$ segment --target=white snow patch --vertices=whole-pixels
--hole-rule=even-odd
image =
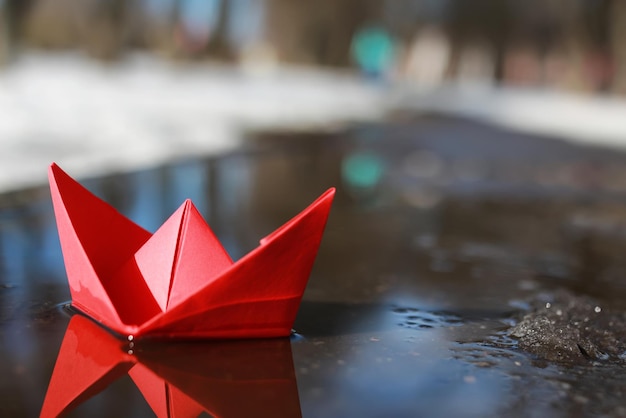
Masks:
[[[55,161],[76,176],[88,176],[108,171],[136,169],[180,158],[224,152],[240,146],[244,132],[259,129],[296,129],[326,127],[343,122],[381,117],[384,109],[381,90],[351,75],[296,68],[282,68],[267,72],[253,72],[212,64],[176,64],[148,56],[134,56],[120,63],[104,66],[77,55],[54,55],[28,54],[0,73],[0,190],[8,190],[45,182],[48,164]]]

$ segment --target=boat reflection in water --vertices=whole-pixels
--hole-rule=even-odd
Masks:
[[[239,341],[169,343],[155,343],[139,346],[116,338],[87,318],[77,314],[71,318],[60,349],[41,412],[41,417],[54,417],[67,414],[79,405],[102,391],[118,379],[128,374],[157,417],[196,417],[204,412],[216,417],[272,416],[301,417],[297,385],[294,371],[290,339],[278,339]]]

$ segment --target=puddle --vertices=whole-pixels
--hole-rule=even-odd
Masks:
[[[421,311],[415,308],[399,307],[395,307],[391,311],[399,317],[398,325],[405,328],[418,330],[421,329],[432,329],[437,327],[456,326],[463,323],[463,319],[456,315],[445,312],[435,312]]]
[[[241,342],[231,351],[224,342],[167,347],[116,346],[107,352],[116,360],[97,390],[78,397],[69,416],[151,416],[173,408],[185,415],[248,416],[247,404],[257,416],[427,416],[431,417],[546,416],[626,416],[622,370],[626,284],[622,254],[626,238],[621,229],[626,223],[626,194],[599,170],[591,183],[575,175],[565,181],[548,170],[552,165],[560,170],[607,162],[612,176],[626,176],[626,155],[611,151],[593,150],[543,138],[529,137],[458,120],[428,118],[352,128],[340,133],[312,135],[298,138],[298,134],[267,134],[255,136],[247,150],[209,159],[180,161],[155,169],[88,180],[85,185],[145,228],[153,231],[187,198],[191,198],[235,261],[257,245],[258,240],[285,222],[331,185],[339,188],[318,257],[294,327],[296,336],[280,341],[277,353],[289,353],[274,362],[245,355],[263,353],[256,342]],[[41,187],[0,197],[0,416],[25,417],[39,416],[71,320],[61,306],[69,297],[48,191]],[[581,337],[562,340],[577,356],[556,358],[549,338],[524,339],[530,329],[552,338],[567,326],[571,337],[577,328]],[[602,335],[586,334],[574,324],[589,299],[606,319],[593,324]],[[145,394],[148,381],[158,382],[167,395]],[[533,317],[554,322],[548,332],[533,324]],[[563,324],[543,311],[548,302],[553,316],[560,308]],[[269,381],[274,383],[251,388],[247,383]],[[96,355],[86,347],[82,359]],[[275,381],[271,373],[288,370]],[[562,291],[573,296],[561,303]]]

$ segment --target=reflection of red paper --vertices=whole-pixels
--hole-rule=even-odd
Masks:
[[[53,164],[49,172],[51,192],[72,298],[72,304],[109,328],[123,335],[180,338],[241,338],[286,336],[290,333],[322,236],[334,194],[334,189],[328,190],[305,210],[261,241],[261,245],[234,264],[192,203],[188,200],[152,235],[120,214],[112,207],[92,194]]]
[[[249,417],[253,416],[282,417],[301,417],[297,386],[293,366],[290,341],[285,339],[196,343],[161,344],[128,354],[129,347],[99,327],[86,317],[74,314],[65,334],[41,412],[41,418],[56,417],[69,412],[80,404],[103,390],[114,381],[128,373],[152,409],[158,417],[196,417],[204,411],[216,417]]]

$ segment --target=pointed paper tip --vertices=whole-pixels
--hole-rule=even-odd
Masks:
[[[306,213],[316,211],[319,213],[325,213],[326,217],[330,211],[331,206],[333,202],[336,191],[335,187],[331,187],[321,195],[301,213]]]
[[[185,199],[182,204],[180,204],[174,213],[179,213],[177,212],[182,211],[183,213],[189,211],[191,207],[194,207],[193,202],[190,200],[192,199]]]
[[[58,173],[62,173],[66,174],[64,170],[55,162],[52,162],[49,167],[49,172],[56,174]]]
[[[59,171],[62,171],[58,165],[54,162],[52,163],[51,163],[48,170],[48,174],[50,179],[54,178]]]
[[[336,193],[336,189],[335,187],[331,187],[325,192],[324,192],[320,198],[320,200],[323,199],[330,198],[333,199]]]
[[[48,171],[48,178],[51,185],[54,184],[56,185],[59,181],[59,178],[65,177],[69,179],[71,179],[71,177],[59,166],[54,162],[50,164]]]
[[[308,206],[306,210],[319,206],[322,202],[325,202],[332,203],[333,200],[336,193],[336,189],[335,187],[331,187],[322,194],[312,203]]]
[[[331,187],[300,213],[282,226],[270,234],[260,240],[260,245],[265,245],[271,240],[275,238],[288,228],[288,226],[296,222],[300,219],[315,211],[319,213],[324,213],[324,226],[332,204],[336,190],[334,187]]]
[[[187,198],[180,207],[183,211],[183,217],[186,217],[189,212],[193,209],[195,209],[197,212],[197,209],[193,202],[190,198]]]
[[[312,203],[306,210],[315,210],[316,207],[317,209],[323,211],[327,214],[324,216],[328,216],[330,209],[335,197],[336,189],[333,187],[331,187]]]

